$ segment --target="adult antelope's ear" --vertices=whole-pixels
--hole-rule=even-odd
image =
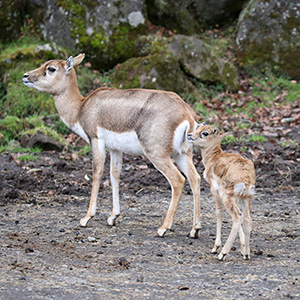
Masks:
[[[83,60],[85,56],[85,54],[81,54],[77,55],[74,59],[71,55],[66,61],[66,72],[69,73],[70,73],[71,69],[75,66],[79,65]]]
[[[66,71],[66,73],[70,73],[70,72],[74,65],[74,59],[71,55],[66,61],[66,67],[65,65]]]
[[[74,66],[76,66],[80,64],[83,60],[85,58],[85,54],[83,53],[82,53],[78,55],[74,58]]]
[[[213,128],[213,133],[214,135],[218,135],[220,132],[218,128],[216,127]]]

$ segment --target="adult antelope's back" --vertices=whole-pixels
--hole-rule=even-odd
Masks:
[[[81,63],[84,58],[84,54],[80,54],[74,58],[70,57],[66,61],[58,60],[52,60],[44,63],[41,67],[23,74],[23,81],[25,85],[53,95],[56,107],[61,118],[68,127],[88,142],[91,146],[93,162],[93,181],[91,197],[88,211],[85,217],[80,220],[81,226],[86,226],[91,217],[95,216],[97,197],[105,159],[105,148],[109,149],[111,161],[111,179],[113,194],[113,209],[108,221],[108,225],[115,225],[116,219],[120,213],[119,200],[119,180],[122,164],[122,153],[138,155],[145,155],[153,164],[168,180],[172,188],[172,197],[168,211],[162,226],[157,232],[161,237],[171,227],[183,189],[185,178],[175,166],[172,161],[171,156],[187,178],[192,188],[194,201],[194,216],[191,237],[196,237],[200,228],[200,178],[192,162],[192,150],[186,139],[187,133],[194,131],[196,124],[196,116],[193,110],[175,93],[162,91],[139,89],[122,90],[109,88],[99,88],[86,97],[82,96],[78,88],[75,71],[73,67]]]

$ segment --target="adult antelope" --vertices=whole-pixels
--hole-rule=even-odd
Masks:
[[[188,133],[194,131],[196,127],[196,113],[175,93],[157,90],[135,89],[124,90],[109,88],[98,88],[86,97],[82,96],[78,88],[74,67],[81,63],[86,55],[80,54],[74,58],[70,56],[66,61],[60,60],[52,60],[44,63],[41,67],[23,74],[23,83],[28,86],[53,95],[57,110],[62,120],[68,127],[91,145],[93,164],[93,178],[92,191],[88,210],[86,216],[79,221],[82,226],[86,226],[88,222],[96,213],[96,202],[105,159],[105,148],[109,149],[111,162],[110,167],[110,172],[113,195],[113,205],[112,212],[107,221],[109,225],[115,225],[116,220],[120,213],[119,198],[119,180],[122,164],[122,153],[138,155],[145,155],[153,164],[168,180],[172,189],[172,197],[167,214],[162,226],[158,230],[158,235],[163,237],[167,230],[171,228],[185,182],[185,178],[172,162],[172,157],[188,180],[192,188],[194,204],[193,226],[189,236],[197,237],[200,226],[200,178],[192,162],[192,150],[186,138]]]

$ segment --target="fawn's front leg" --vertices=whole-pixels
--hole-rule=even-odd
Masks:
[[[221,231],[222,225],[223,211],[222,202],[217,192],[213,189],[211,189],[211,191],[214,197],[216,206],[216,237],[213,249],[212,248],[212,253],[217,253],[217,251],[221,246],[222,245],[221,238]]]

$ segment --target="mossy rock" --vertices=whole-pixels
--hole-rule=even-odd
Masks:
[[[146,0],[148,17],[151,23],[163,26],[170,30],[174,30],[174,32],[189,35],[196,34],[209,28],[222,26],[231,22],[237,18],[244,5],[249,0],[182,0],[178,1],[170,0]]]
[[[113,75],[112,84],[118,88],[137,88],[158,89],[172,91],[179,93],[193,92],[194,88],[181,70],[177,59],[171,53],[163,52],[154,54],[141,58],[131,58],[119,66]]]
[[[194,77],[203,82],[220,83],[228,90],[233,91],[238,89],[239,85],[238,74],[237,70],[233,64],[221,58],[217,57],[210,46],[197,38],[180,35],[177,35],[170,39],[166,50],[172,52],[174,56],[178,58],[181,68],[184,69],[187,74]]]
[[[93,64],[94,68],[101,70],[108,70],[117,64],[137,55],[137,50],[135,46],[135,41],[139,35],[144,34],[148,31],[145,15],[145,4],[143,0],[131,1],[117,1],[113,0],[101,1],[90,1],[80,2],[64,0],[57,0],[59,1],[41,4],[44,11],[43,21],[40,25],[44,39],[51,41],[77,52],[85,52],[89,61]]]
[[[271,0],[267,1],[259,0],[251,0],[240,16],[237,26],[236,33],[237,55],[238,62],[241,67],[247,68],[255,66],[261,69],[265,66],[272,66],[274,69],[283,71],[293,78],[300,79],[300,62],[299,58],[300,48],[300,8],[296,2],[285,0]]]

